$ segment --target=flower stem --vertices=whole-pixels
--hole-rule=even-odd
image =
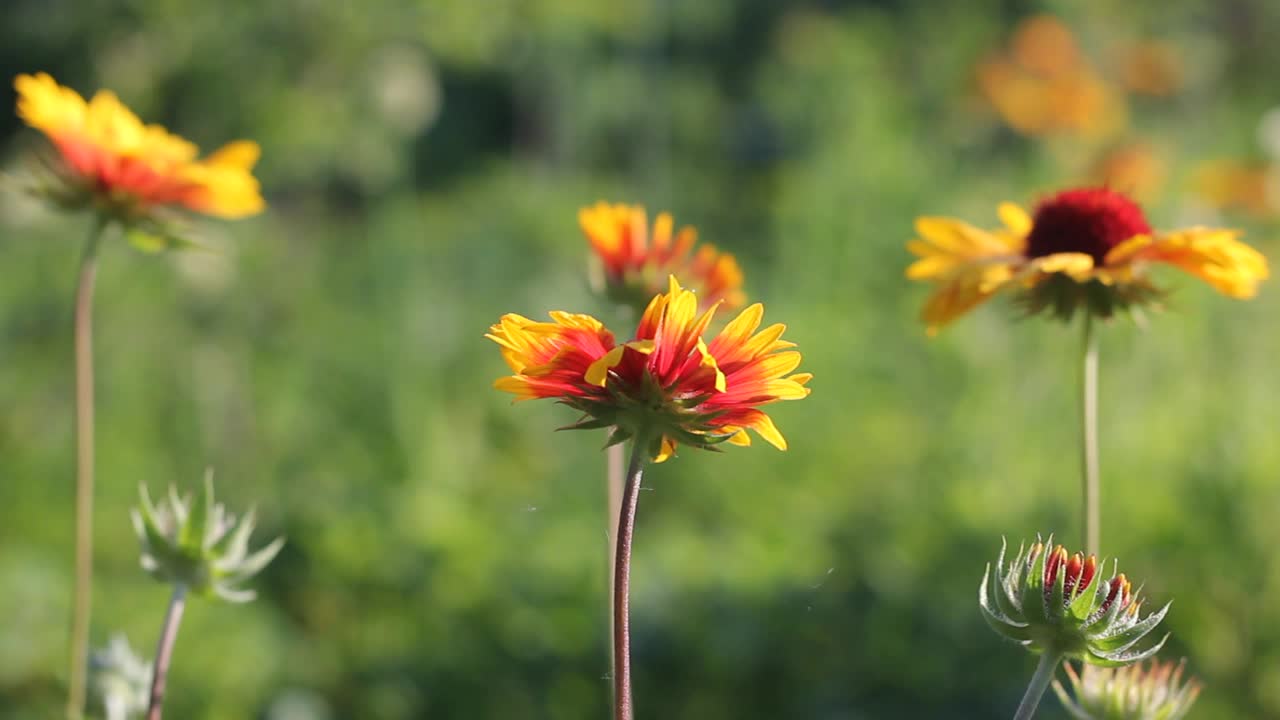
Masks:
[[[1040,701],[1055,674],[1056,670],[1062,659],[1061,653],[1052,648],[1048,648],[1042,653],[1039,663],[1015,715],[1013,720],[1030,720],[1034,715]]]
[[[146,720],[161,720],[162,708],[168,673],[171,663],[173,650],[185,606],[186,588],[183,584],[175,584],[162,629],[155,660],[148,710]]]
[[[641,434],[635,438],[629,463],[619,514],[613,581],[613,640],[614,720],[633,720],[630,667],[629,601],[629,573],[634,526],[648,438]]]
[[[606,450],[607,468],[606,478],[607,488],[607,530],[608,546],[607,565],[612,568],[616,552],[618,523],[626,477],[626,462],[625,449],[622,444],[610,445]],[[608,572],[609,594],[612,598],[613,582],[613,573]],[[610,609],[609,615],[610,629],[612,633],[612,613]]]
[[[1082,358],[1082,404],[1081,408],[1082,426],[1082,525],[1087,553],[1096,555],[1099,551],[1100,541],[1100,491],[1098,445],[1098,355],[1097,336],[1093,331],[1092,316],[1085,313]]]
[[[83,250],[75,299],[74,324],[76,442],[77,463],[75,517],[75,561],[73,611],[71,628],[69,688],[67,710],[68,720],[79,720],[84,712],[87,682],[87,664],[91,607],[92,563],[92,523],[94,484],[94,380],[92,338],[92,306],[98,245],[107,222],[106,216],[99,215],[95,220]]]

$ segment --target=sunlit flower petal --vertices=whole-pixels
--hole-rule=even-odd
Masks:
[[[696,292],[699,306],[704,309],[720,302],[730,309],[745,304],[742,271],[733,255],[721,251],[709,243],[697,244],[697,231],[688,225],[675,232],[673,216],[664,212],[655,216],[651,232],[645,208],[638,206],[600,202],[579,211],[579,223],[601,267],[600,289],[616,302],[641,310],[653,295],[663,292],[667,275],[674,275]]]
[[[200,161],[197,146],[157,125],[146,125],[110,91],[100,91],[87,102],[71,89],[59,85],[50,75],[40,72],[35,75],[18,75],[13,84],[18,93],[17,114],[29,125],[42,131],[57,146],[69,178],[85,196],[127,218],[139,216],[154,208],[173,206],[223,218],[240,218],[261,212],[265,205],[252,169],[260,154],[256,142],[236,141]]]
[[[1259,252],[1239,241],[1237,231],[1196,228],[1161,234],[1151,230],[1140,207],[1125,196],[1106,189],[1088,188],[1064,191],[1041,202],[1032,217],[1008,202],[1000,206],[999,214],[1006,227],[1004,231],[982,231],[955,219],[923,218],[916,223],[920,237],[908,243],[908,250],[920,258],[907,268],[907,278],[929,281],[935,285],[921,315],[931,333],[1003,290],[1015,287],[1024,306],[1033,313],[1047,310],[1065,319],[1079,309],[1104,317],[1131,306],[1153,303],[1161,293],[1146,277],[1146,267],[1155,263],[1173,266],[1199,278],[1223,294],[1239,299],[1255,296],[1258,284],[1268,276],[1267,261]]]
[[[634,340],[620,344],[594,317],[552,312],[552,322],[536,322],[511,313],[492,326],[487,337],[499,345],[504,358],[515,374],[495,381],[495,388],[514,394],[517,400],[552,397],[587,414],[577,428],[621,427],[621,438],[643,436],[653,440],[651,455],[658,460],[668,458],[679,444],[707,449],[722,443],[749,445],[748,428],[779,449],[787,449],[786,441],[768,416],[758,407],[778,401],[800,399],[809,395],[810,373],[794,373],[802,358],[791,343],[780,339],[785,327],[777,323],[759,331],[764,311],[758,303],[745,309],[709,342],[704,338],[717,307],[699,311],[697,297],[670,276],[668,291],[653,298],[639,321]]]

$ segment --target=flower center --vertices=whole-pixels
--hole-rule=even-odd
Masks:
[[[1095,265],[1102,265],[1106,255],[1113,248],[1136,235],[1149,234],[1151,230],[1140,207],[1124,195],[1103,188],[1087,188],[1064,191],[1040,203],[1035,212],[1031,231],[1027,238],[1026,257],[1033,258],[1059,253],[1084,253],[1093,257]]]

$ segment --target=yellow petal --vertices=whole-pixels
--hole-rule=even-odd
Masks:
[[[626,345],[620,345],[615,347],[599,359],[590,364],[584,376],[585,382],[600,387],[605,387],[608,374],[608,370],[620,364]]]
[[[1017,236],[1026,236],[1032,228],[1032,219],[1024,209],[1015,203],[1005,202],[998,205],[998,216],[1011,233]]]

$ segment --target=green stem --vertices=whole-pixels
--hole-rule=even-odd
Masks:
[[[180,583],[175,585],[168,608],[157,649],[149,698],[149,704],[146,720],[161,720],[164,695],[175,642],[185,607],[186,587]]]
[[[70,720],[79,720],[83,715],[86,694],[88,645],[91,607],[92,561],[92,528],[94,473],[94,379],[92,337],[92,311],[97,251],[108,218],[100,214],[95,220],[83,250],[75,299],[74,322],[76,446],[77,460],[75,516],[75,562],[73,611],[71,629],[70,665],[67,716]]]
[[[1063,659],[1061,653],[1051,648],[1047,648],[1041,656],[1040,661],[1014,717],[1014,720],[1030,720],[1034,715],[1039,703],[1056,672],[1057,667]]]
[[[620,507],[613,577],[613,638],[614,720],[633,720],[634,715],[631,690],[629,615],[629,573],[635,520],[646,450],[648,443],[646,436],[642,433],[635,437],[626,476],[626,481]]]
[[[1100,547],[1100,493],[1098,435],[1098,353],[1097,336],[1093,331],[1092,316],[1085,313],[1082,358],[1082,403],[1081,408],[1082,430],[1082,497],[1083,529],[1086,553],[1098,555]]]

